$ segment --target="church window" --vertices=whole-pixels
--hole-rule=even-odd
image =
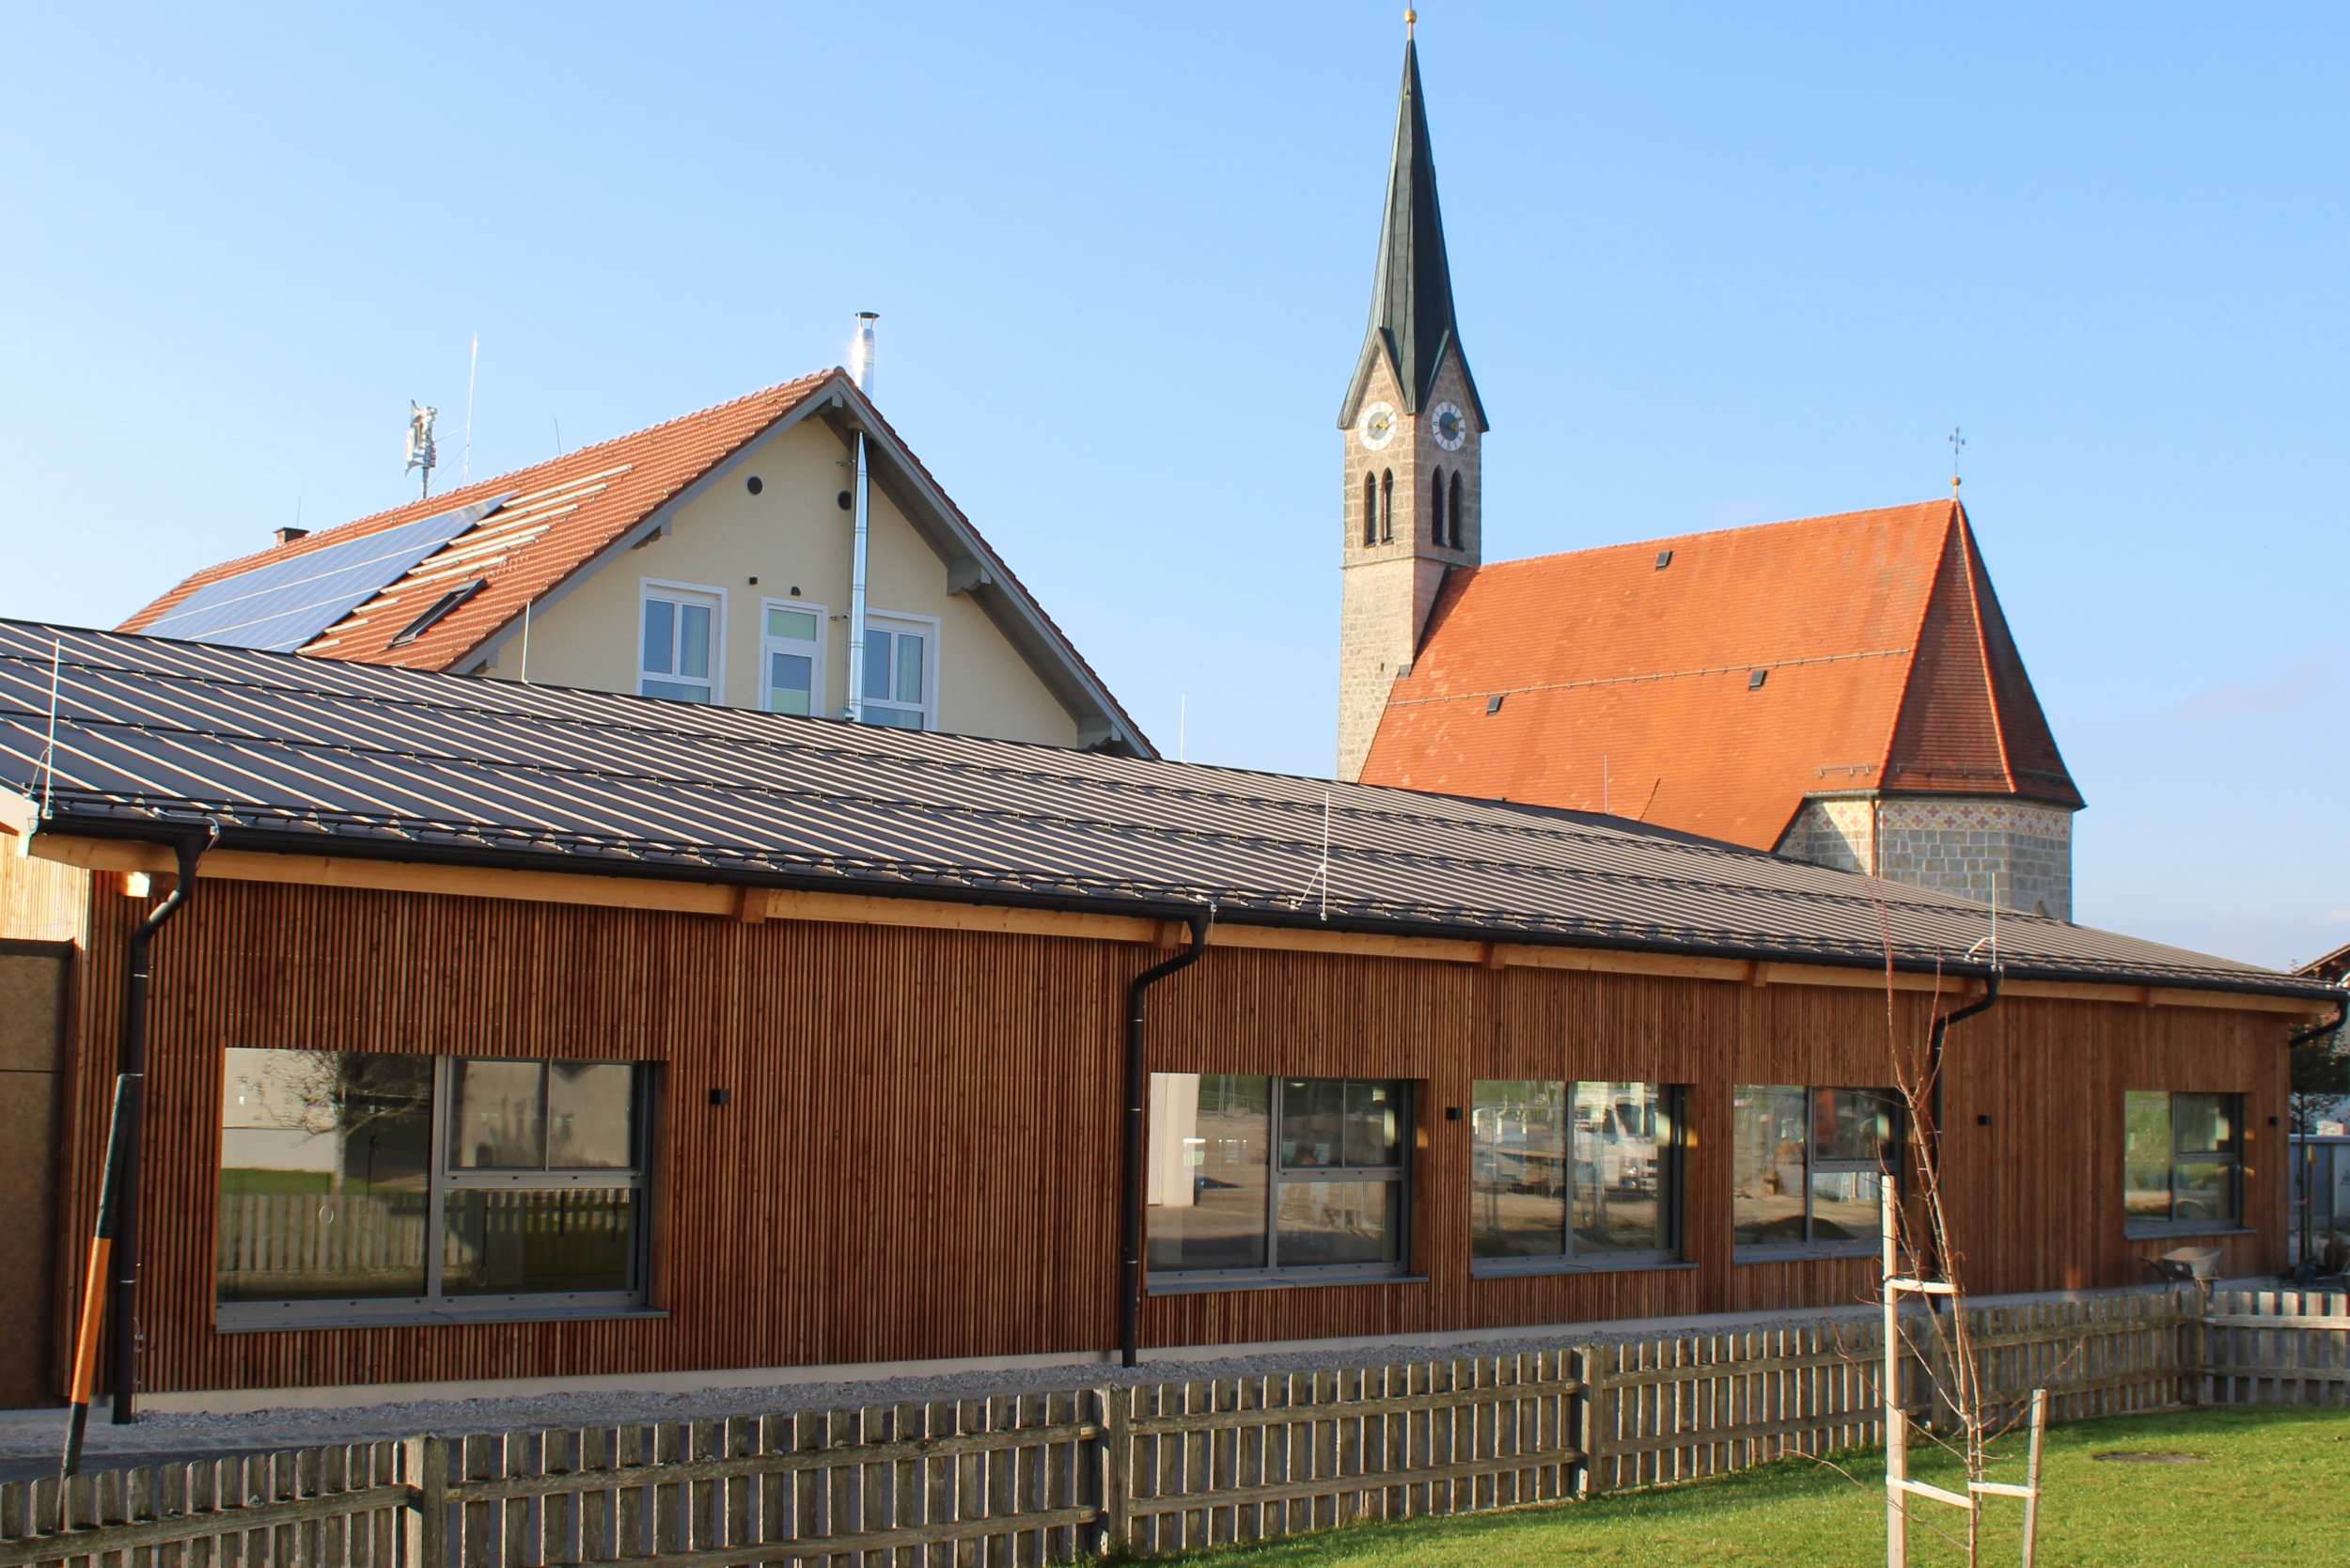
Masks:
[[[1439,466],[1434,472],[1431,488],[1431,501],[1432,542],[1440,548],[1448,543],[1445,478],[1444,470]]]
[[[1392,470],[1386,470],[1382,473],[1379,515],[1379,541],[1383,543],[1393,541],[1392,510],[1394,482]]]
[[[1367,472],[1364,477],[1363,500],[1362,542],[1366,547],[1377,543],[1377,525],[1378,495],[1376,476]]]
[[[1449,520],[1451,547],[1457,549],[1465,548],[1463,523],[1463,483],[1460,472],[1456,470],[1450,477],[1449,500],[1446,510]]]

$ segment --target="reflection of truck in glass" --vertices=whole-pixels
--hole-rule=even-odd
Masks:
[[[1577,1105],[1578,1126],[1577,1149],[1580,1158],[1578,1174],[1596,1179],[1606,1190],[1643,1193],[1655,1191],[1658,1176],[1656,1156],[1657,1109],[1653,1102],[1640,1102],[1620,1097],[1599,1116],[1596,1129],[1589,1124],[1590,1106]]]
[[[1523,1105],[1508,1106],[1479,1106],[1474,1112],[1476,1179],[1480,1184],[1530,1192],[1557,1193],[1562,1189],[1568,1152],[1566,1130],[1559,1123],[1560,1105]],[[1574,1174],[1578,1189],[1642,1193],[1657,1190],[1657,1105],[1626,1097],[1597,1105],[1579,1100],[1573,1107]]]

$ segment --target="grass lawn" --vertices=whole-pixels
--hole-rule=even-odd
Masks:
[[[2350,1467],[2350,1412],[2212,1410],[2086,1422],[2051,1429],[2044,1461],[2038,1562],[2045,1567],[2169,1568],[2201,1562],[2256,1565],[2326,1560],[2339,1536]],[[1520,1564],[1615,1564],[1632,1568],[1794,1563],[1809,1568],[1878,1568],[1885,1560],[1882,1461],[1876,1450],[1835,1456],[1865,1487],[1807,1461],[1786,1461],[1720,1480],[1596,1501],[1459,1518],[1371,1525],[1182,1558],[1186,1568],[1238,1564],[1327,1568],[1512,1568]],[[1916,1521],[1964,1522],[1959,1511],[1923,1499],[1912,1503],[1912,1563],[1963,1563],[1964,1553]],[[1993,1498],[1986,1505],[1983,1564],[2019,1562],[2021,1500]],[[2197,1463],[2114,1463],[2094,1456],[2118,1451],[2193,1455]],[[1935,1455],[1917,1464],[1916,1476],[1950,1487],[1957,1467]],[[2021,1480],[2022,1441],[2013,1439],[1992,1480]]]

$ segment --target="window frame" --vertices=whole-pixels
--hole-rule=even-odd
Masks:
[[[924,642],[924,701],[919,707],[923,731],[936,731],[939,727],[939,676],[941,668],[942,620],[938,617],[868,608],[866,628],[869,635],[875,628],[898,635],[909,632],[921,636]],[[901,713],[916,711],[916,706],[894,698],[877,698],[858,694],[858,710],[861,716],[874,706]]]
[[[2122,1184],[2123,1233],[2126,1240],[2246,1232],[2243,1158],[2245,1095],[2240,1091],[2206,1090],[2124,1090],[2123,1105]],[[2164,1095],[2170,1122],[2170,1152],[2165,1167],[2171,1216],[2158,1221],[2132,1218],[2127,1208],[2129,1159],[2127,1130],[2128,1096],[2134,1093]],[[2179,1219],[2174,1215],[2178,1198],[2177,1171],[2182,1165],[2217,1166],[2226,1168],[2227,1214],[2208,1219]],[[2182,1121],[2176,1102],[2184,1096],[2219,1100],[2230,1130],[2225,1150],[2185,1152],[2181,1147]]]
[[[1171,1294],[1215,1289],[1292,1288],[1328,1283],[1413,1282],[1412,1262],[1418,1081],[1400,1077],[1316,1077],[1299,1074],[1240,1074],[1229,1075],[1268,1079],[1264,1265],[1223,1269],[1173,1269],[1150,1266],[1148,1226],[1143,1239],[1146,1294]],[[1367,1263],[1282,1264],[1279,1261],[1279,1209],[1284,1186],[1312,1183],[1374,1180],[1400,1186],[1394,1261]],[[1287,1083],[1293,1079],[1302,1083],[1383,1083],[1397,1092],[1397,1157],[1393,1166],[1285,1166],[1281,1152],[1281,1120]]]
[[[762,597],[760,604],[759,708],[763,713],[776,713],[772,707],[772,654],[777,651],[798,654],[802,649],[811,647],[810,704],[807,717],[829,716],[826,657],[831,624],[829,608],[802,599]],[[773,636],[769,631],[769,613],[776,608],[813,614],[817,618],[818,631],[812,645]]]
[[[1471,1278],[1505,1278],[1568,1273],[1591,1273],[1695,1267],[1687,1256],[1685,1214],[1688,1133],[1686,1111],[1691,1085],[1655,1082],[1670,1133],[1660,1167],[1659,1184],[1670,1192],[1666,1215],[1667,1244],[1662,1248],[1580,1251],[1574,1247],[1574,1221],[1575,1192],[1572,1117],[1574,1087],[1583,1082],[1641,1082],[1645,1080],[1559,1079],[1474,1079],[1471,1088],[1470,1174],[1467,1188],[1470,1204],[1477,1202],[1475,1168],[1477,1145],[1474,1119],[1479,1085],[1496,1082],[1539,1082],[1563,1085],[1569,1120],[1561,1248],[1560,1252],[1482,1258],[1475,1253],[1475,1220],[1469,1222]]]
[[[1733,1120],[1738,1090],[1799,1089],[1805,1106],[1803,1211],[1805,1238],[1801,1241],[1752,1243],[1737,1241],[1737,1176],[1734,1119],[1731,1141],[1731,1180],[1730,1230],[1734,1262],[1873,1256],[1882,1251],[1882,1236],[1825,1241],[1813,1237],[1814,1207],[1813,1178],[1819,1175],[1871,1174],[1880,1176],[1880,1226],[1885,1202],[1902,1203],[1905,1191],[1907,1118],[1899,1090],[1879,1086],[1841,1084],[1792,1085],[1775,1084],[1732,1084]],[[1877,1160],[1819,1159],[1818,1096],[1823,1091],[1882,1095],[1889,1106],[1890,1125]]]
[[[727,690],[725,669],[728,597],[723,588],[648,577],[641,578],[634,629],[637,642],[635,695],[665,700],[693,702],[692,698],[667,697],[645,691],[648,680],[677,686],[704,683],[694,678],[646,669],[645,608],[655,599],[674,605],[699,604],[712,610],[712,620],[708,706],[724,706]]]
[[[660,1074],[657,1064],[594,1058],[432,1055],[431,1060],[431,1149],[424,1226],[424,1295],[222,1301],[216,1276],[212,1289],[216,1332],[666,1315],[651,1305],[655,1181],[654,1167]],[[453,1191],[564,1190],[584,1187],[625,1187],[636,1195],[629,1260],[630,1284],[626,1290],[450,1294],[444,1288],[447,1196]],[[540,1125],[545,1137],[552,1069],[562,1064],[621,1065],[632,1070],[631,1166],[620,1168],[457,1168],[449,1150],[456,1064],[462,1062],[526,1063],[540,1068]],[[218,1170],[216,1155],[213,1254],[218,1252]]]

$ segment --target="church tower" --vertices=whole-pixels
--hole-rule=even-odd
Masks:
[[[1445,573],[1480,561],[1481,439],[1488,426],[1459,339],[1421,85],[1407,10],[1407,38],[1396,129],[1367,333],[1338,421],[1343,441],[1341,641],[1337,777],[1357,779],[1396,678],[1408,671]]]

